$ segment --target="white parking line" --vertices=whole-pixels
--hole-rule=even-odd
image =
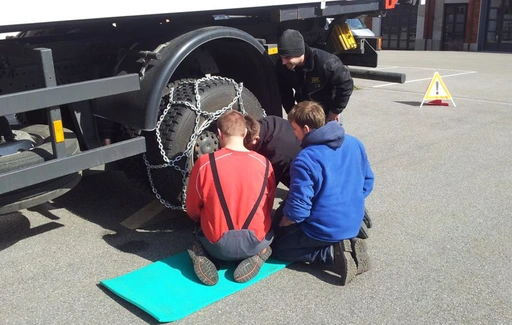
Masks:
[[[472,70],[461,70],[457,69],[441,68],[431,68],[425,67],[405,66],[382,66],[384,67],[379,67],[375,68],[375,70],[379,70],[396,68],[409,69],[427,70],[436,71],[434,70],[443,71],[447,71],[464,72],[468,72]]]
[[[472,98],[460,97],[454,97],[454,99],[459,100],[464,100],[478,102],[493,104],[498,104],[512,106],[512,103],[499,101],[495,101],[489,100]]]
[[[477,73],[477,71],[467,71],[467,72],[452,74],[441,76],[443,78],[451,77],[456,76],[470,74]],[[410,83],[428,80],[430,80],[433,78],[431,77],[427,78],[417,79],[407,81],[404,83]],[[373,88],[379,88],[388,86],[397,85],[397,83],[386,83],[388,84],[384,84],[373,86],[371,87]]]
[[[495,101],[475,98],[471,98],[465,97],[454,96],[453,99],[458,102],[459,101],[469,101],[486,103],[503,105],[512,106],[512,102]],[[403,90],[393,89],[389,90],[391,91],[401,93],[409,95],[414,94],[423,94],[420,92],[415,92]],[[420,103],[418,100],[418,105],[419,107]]]

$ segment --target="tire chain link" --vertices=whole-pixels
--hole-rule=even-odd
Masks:
[[[193,165],[193,147],[198,137],[216,120],[225,112],[232,109],[233,105],[238,102],[241,113],[245,115],[247,114],[244,107],[242,97],[243,83],[237,83],[233,79],[216,76],[212,76],[194,80],[181,81],[180,84],[193,83],[196,101],[196,105],[186,101],[174,101],[174,95],[175,87],[171,88],[169,95],[169,101],[158,121],[155,130],[158,146],[161,155],[165,163],[157,165],[152,165],[144,152],[143,157],[147,172],[148,179],[152,190],[156,197],[166,208],[185,211],[186,193],[187,186],[186,182],[188,171]],[[184,151],[181,155],[171,160],[167,156],[164,149],[159,128],[171,108],[173,104],[186,106],[196,113],[194,130]],[[234,99],[226,106],[213,113],[201,110],[201,98],[199,92],[199,85],[209,81],[226,81],[234,85],[236,92]],[[182,205],[173,205],[163,198],[155,186],[151,171],[153,169],[162,169],[171,167],[182,174],[183,181],[182,192]],[[186,169],[182,169],[177,163],[182,159],[187,159]],[[200,121],[201,117],[206,119],[200,126]],[[264,109],[262,114],[266,116]]]

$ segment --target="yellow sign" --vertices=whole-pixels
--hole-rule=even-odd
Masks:
[[[442,101],[439,100],[447,99],[451,100],[454,106],[456,107],[452,97],[438,72],[436,71],[428,86],[423,100],[420,107],[424,105],[425,100],[433,100],[438,103]]]
[[[269,46],[267,51],[268,53],[268,55],[274,55],[278,53],[278,47],[276,46],[271,47]]]

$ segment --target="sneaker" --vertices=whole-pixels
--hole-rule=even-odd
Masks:
[[[352,248],[350,240],[343,240],[333,245],[334,253],[334,268],[335,272],[341,276],[341,285],[345,285],[351,282],[356,275],[357,271],[357,267],[355,262],[352,256]]]
[[[351,239],[352,252],[352,256],[356,263],[357,267],[357,275],[364,273],[370,269],[370,259],[367,250],[367,245],[365,240],[358,238]]]
[[[192,261],[195,273],[199,280],[204,284],[210,286],[217,284],[218,280],[218,273],[217,269],[215,265],[206,255],[201,244],[197,241],[193,243],[190,249],[187,250],[190,257]]]
[[[272,252],[271,248],[267,247],[258,254],[243,260],[240,263],[236,268],[234,272],[234,277],[235,281],[239,283],[243,283],[251,280],[256,276],[267,259],[271,256]]]
[[[364,214],[363,221],[368,229],[373,227],[371,226],[373,226],[372,221],[369,216],[368,212],[366,208],[364,208]]]
[[[366,224],[364,223],[366,222],[362,222],[361,225],[358,235],[356,236],[357,238],[366,239],[369,237],[368,229]]]

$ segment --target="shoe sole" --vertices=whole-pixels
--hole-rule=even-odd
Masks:
[[[351,253],[352,251],[350,240],[344,240],[334,244],[334,266],[338,273],[341,277],[341,285],[344,286],[349,283],[355,278],[357,271],[357,267]]]
[[[356,262],[357,266],[357,276],[369,270],[371,265],[369,256],[367,250],[367,245],[365,240],[358,238],[354,238],[356,239],[351,240],[352,250],[353,257]]]
[[[218,272],[213,262],[206,257],[202,256],[198,256],[194,250],[190,249],[189,248],[188,252],[193,264],[194,271],[198,279],[205,285],[212,286],[218,283]]]
[[[235,281],[239,283],[244,283],[249,281],[253,279],[259,272],[262,266],[271,255],[272,251],[270,247],[267,247],[266,251],[261,255],[256,255],[251,257],[244,260],[238,265],[233,274]]]

